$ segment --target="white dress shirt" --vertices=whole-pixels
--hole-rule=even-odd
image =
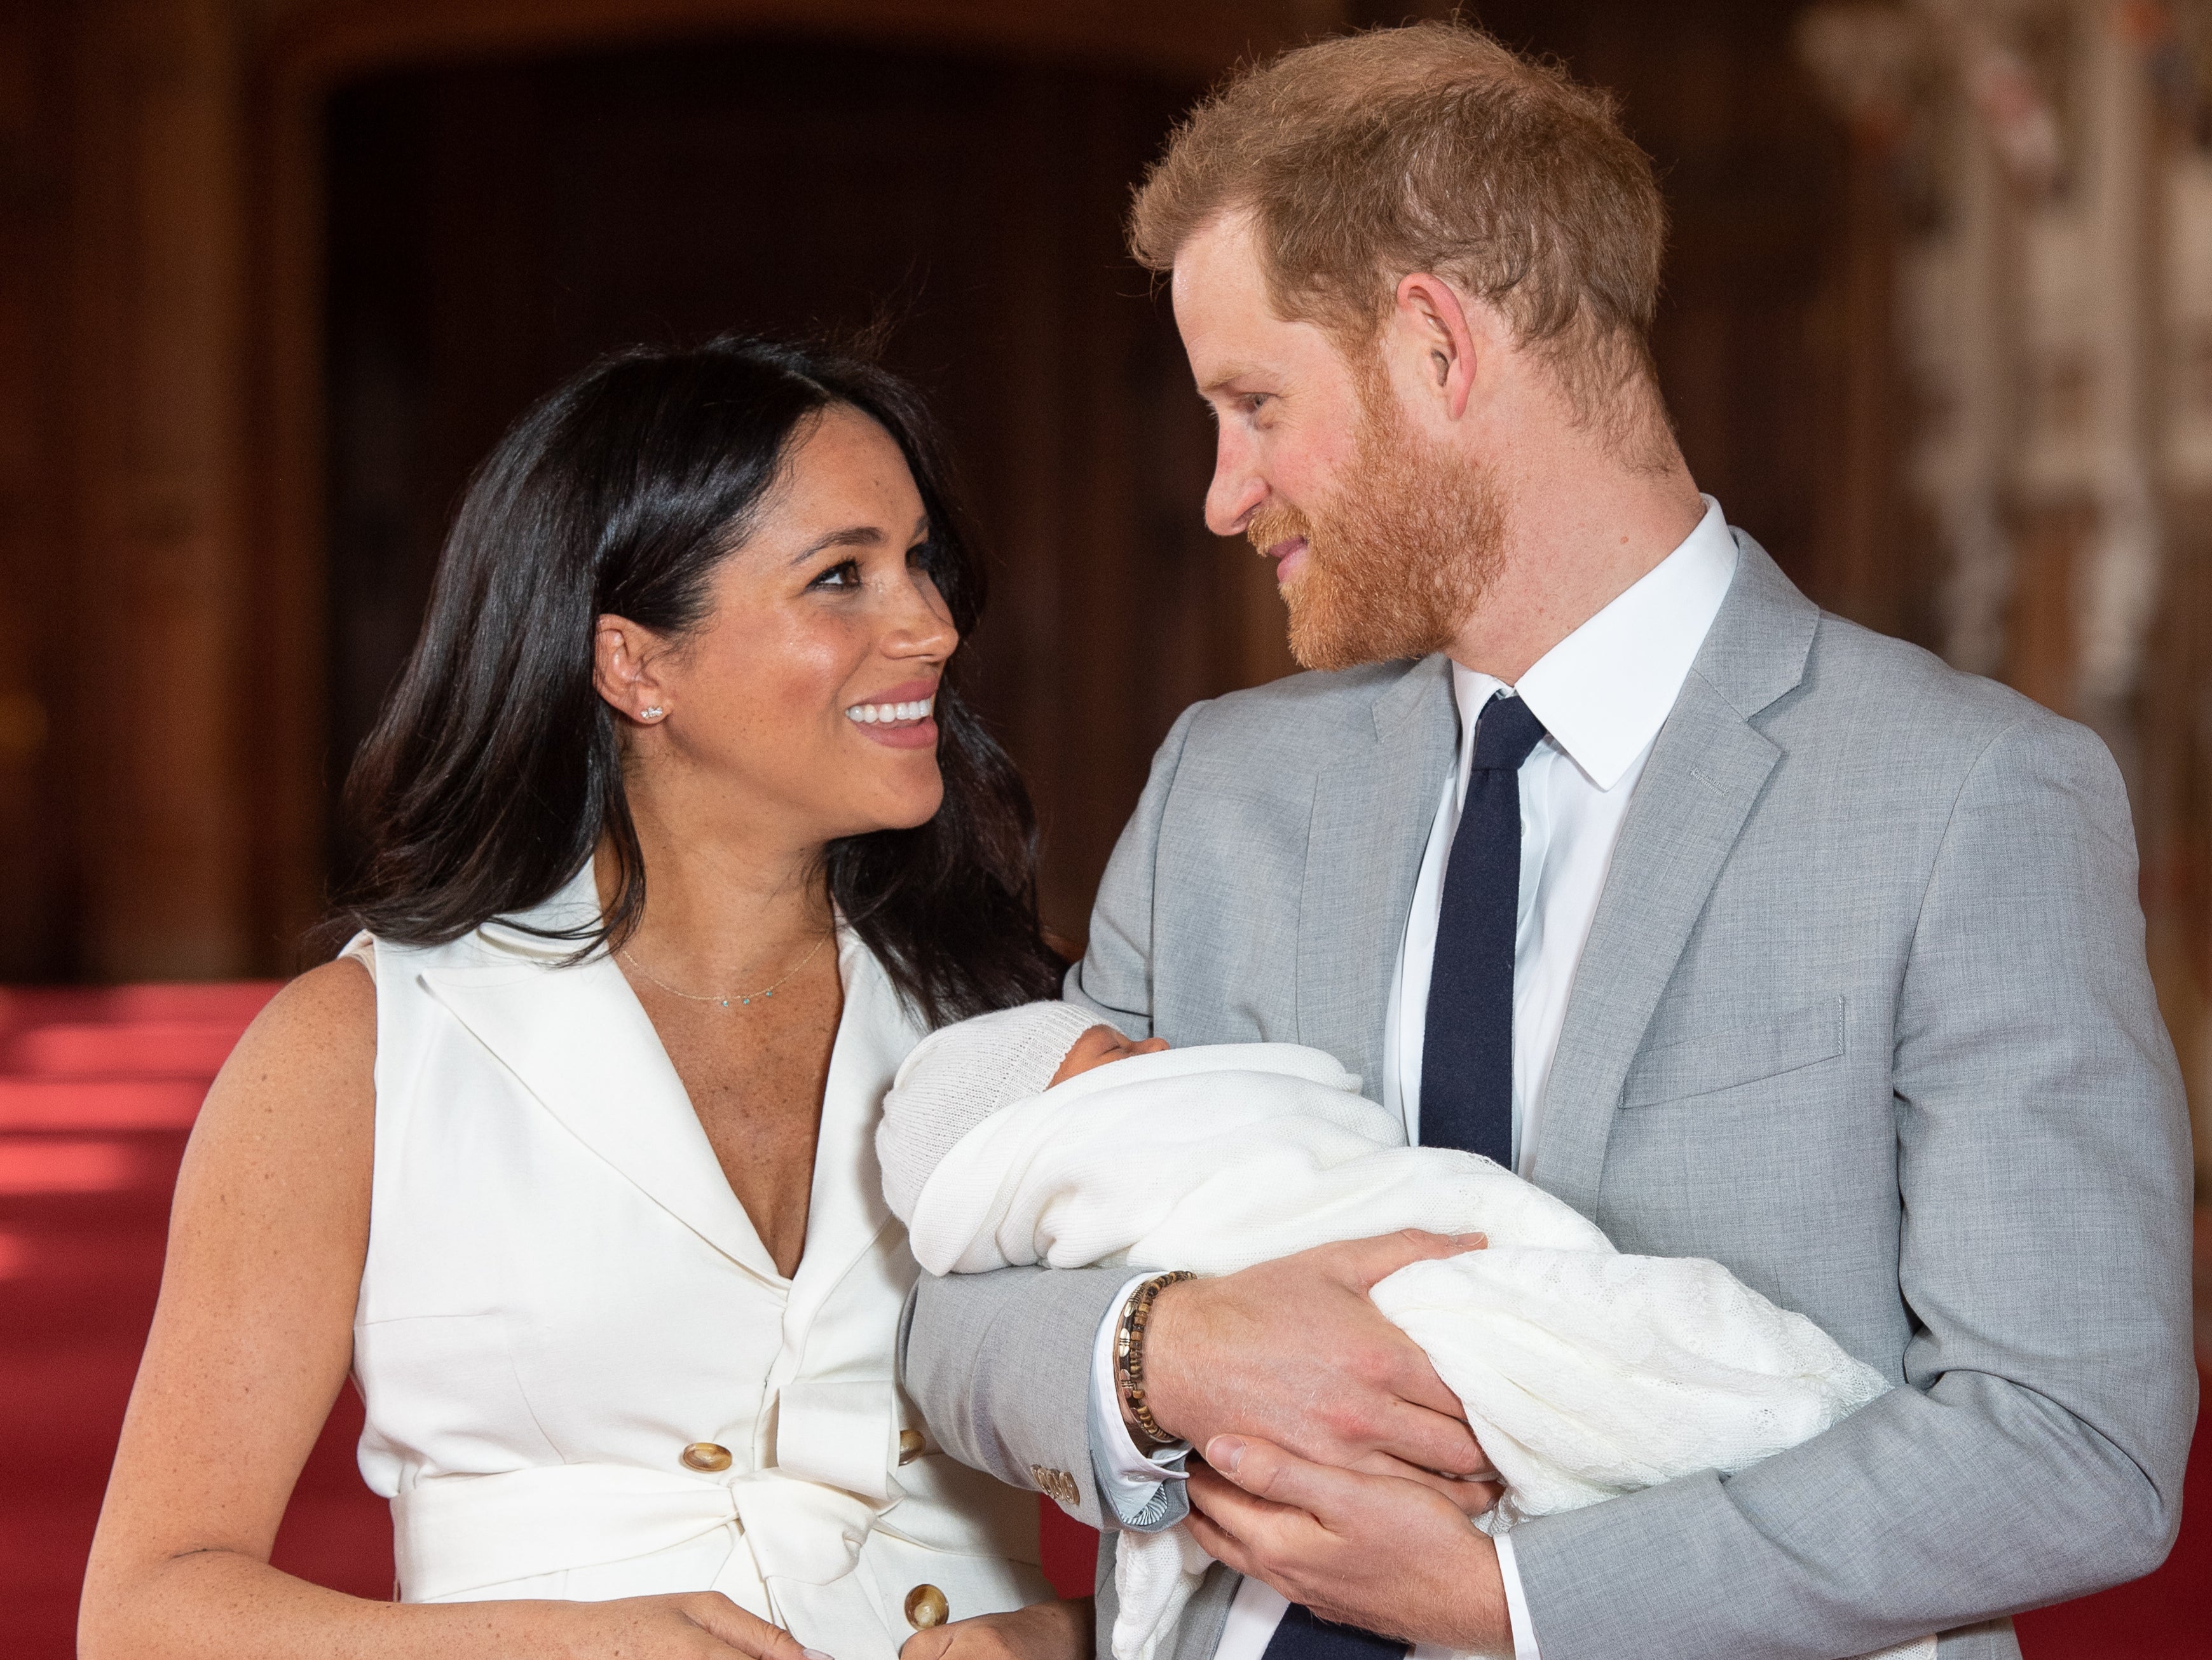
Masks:
[[[1498,691],[1521,696],[1547,732],[1519,769],[1522,851],[1516,942],[1512,1105],[1515,1168],[1525,1172],[1540,1135],[1544,1093],[1575,976],[1635,785],[1733,580],[1738,553],[1718,502],[1708,496],[1701,522],[1668,556],[1532,666],[1514,687],[1455,663],[1452,684],[1460,721],[1457,756],[1443,780],[1398,955],[1387,1015],[1380,1102],[1403,1119],[1408,1143],[1418,1143],[1422,1056],[1429,990],[1445,869],[1464,798],[1477,720]],[[1163,1480],[1179,1479],[1186,1446],[1140,1454],[1121,1422],[1110,1362],[1119,1302],[1098,1334],[1091,1410],[1109,1502],[1127,1521],[1157,1505]],[[1243,1580],[1213,1660],[1260,1660],[1287,1603],[1261,1580]],[[1516,1660],[1540,1660],[1508,1534],[1497,1541]],[[1413,1660],[1437,1660],[1447,1651],[1419,1645]]]

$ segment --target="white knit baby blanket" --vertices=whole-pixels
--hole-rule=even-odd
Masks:
[[[1804,1317],[1779,1309],[1711,1261],[1625,1256],[1571,1207],[1482,1157],[1407,1146],[1393,1116],[1358,1095],[1358,1080],[1322,1051],[1280,1043],[1200,1047],[1131,1058],[1100,1067],[992,1116],[959,1140],[923,1182],[908,1229],[914,1255],[932,1273],[977,1272],[1023,1264],[1180,1268],[1217,1275],[1321,1244],[1407,1229],[1488,1235],[1489,1249],[1407,1267],[1374,1287],[1377,1308],[1420,1344],[1454,1393],[1507,1487],[1490,1531],[1706,1469],[1735,1472],[1820,1432],[1885,1390],[1887,1383]],[[1155,1660],[1209,1560],[1181,1527],[1159,1534],[1122,1533],[1116,1563],[1115,1660]],[[1888,1652],[1933,1654],[1933,1639]]]

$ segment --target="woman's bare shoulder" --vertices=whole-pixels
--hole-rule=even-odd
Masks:
[[[275,1043],[322,1042],[350,1037],[368,1043],[373,1055],[375,1030],[376,990],[374,978],[366,964],[353,957],[343,957],[304,972],[285,984],[249,1026],[238,1049]]]
[[[306,971],[286,984],[250,1025],[230,1059],[234,1062],[245,1058],[256,1066],[295,1064],[313,1066],[348,1063],[366,1055],[373,1063],[376,1031],[376,989],[367,966],[356,958],[342,958]]]
[[[377,1023],[375,984],[362,963],[343,958],[306,972],[283,987],[248,1027],[218,1074],[201,1113],[198,1140],[205,1141],[239,1129],[264,1145],[307,1137],[337,1137],[340,1145],[373,1135]]]

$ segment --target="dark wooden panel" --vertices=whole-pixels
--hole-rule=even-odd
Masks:
[[[0,979],[59,977],[76,969],[72,897],[76,828],[64,765],[73,702],[69,688],[70,630],[60,620],[72,613],[66,543],[68,389],[63,320],[68,313],[69,59],[75,21],[68,8],[19,4],[0,9],[0,623],[11,644],[0,660]]]
[[[1127,72],[767,40],[410,72],[342,89],[329,116],[332,781],[366,727],[415,629],[439,535],[470,468],[529,399],[611,346],[742,331],[846,330],[890,317],[893,362],[929,386],[950,425],[994,564],[995,600],[975,646],[974,684],[1032,780],[1048,826],[1047,909],[1055,927],[1079,937],[1096,879],[1166,726],[1188,702],[1286,668],[1261,562],[1205,534],[1199,516],[1211,445],[1164,304],[1121,251],[1118,222],[1128,186],[1195,88]]]

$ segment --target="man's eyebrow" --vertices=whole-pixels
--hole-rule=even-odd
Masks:
[[[1209,398],[1215,396],[1238,381],[1261,373],[1254,365],[1237,364],[1230,367],[1211,382],[1199,388],[1200,396]]]

